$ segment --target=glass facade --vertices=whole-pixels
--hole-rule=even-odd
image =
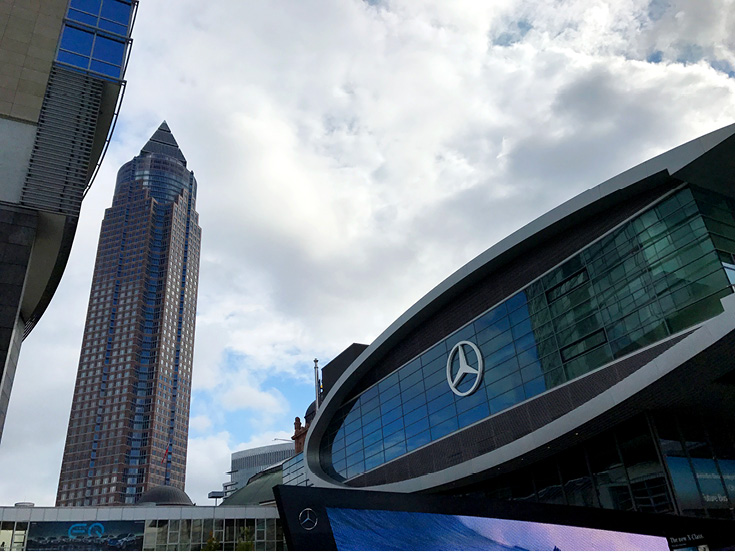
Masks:
[[[150,520],[146,522],[143,546],[143,550],[153,551],[170,550],[287,550],[280,518],[231,519],[208,519],[196,519]]]
[[[304,454],[302,452],[285,461],[283,465],[283,485],[308,486],[314,486],[307,477],[304,464]]]
[[[561,454],[483,484],[481,489],[472,489],[474,493],[491,498],[507,500],[522,500],[654,513],[675,513],[692,516],[732,519],[735,508],[735,441],[732,434],[719,420],[673,412],[657,412],[652,414],[639,416]]]
[[[732,292],[727,273],[735,252],[735,205],[732,200],[698,188],[685,186],[621,225],[500,304],[481,315],[342,406],[331,422],[320,448],[322,467],[337,480],[349,479],[573,379],[723,312],[719,299]],[[484,366],[481,384],[475,393],[460,397],[448,385],[447,362],[449,352],[458,341],[468,341],[478,346]],[[467,392],[475,381],[467,376],[456,385],[459,392]],[[468,365],[479,365],[476,352],[468,346],[465,352]],[[461,354],[452,356],[451,374],[458,374]],[[612,489],[608,501],[617,501]],[[605,478],[616,474],[606,469]]]
[[[24,550],[28,526],[28,522],[24,521],[4,521],[0,523],[0,550]]]
[[[135,2],[131,0],[71,0],[62,31],[56,61],[75,68],[114,80],[121,80],[123,75]]]
[[[85,550],[100,549],[98,540],[80,538],[80,542],[70,541],[74,536],[67,537],[69,525],[83,526],[95,524],[102,528],[106,549],[141,550],[141,541],[134,538],[141,533],[125,531],[126,535],[108,529],[115,524],[145,525],[142,541],[142,550],[153,551],[180,550],[184,551],[215,550],[287,550],[281,522],[275,515],[269,517],[227,517],[225,513],[220,517],[209,517],[189,519],[150,519],[146,521],[111,522],[105,519],[83,522],[28,522],[32,509],[27,509],[27,516],[19,516],[25,521],[0,521],[0,550]],[[61,526],[63,530],[57,536],[47,537],[55,531],[49,531],[48,526]],[[5,508],[6,512],[13,512],[14,508]],[[237,516],[236,512],[226,512],[233,516]]]

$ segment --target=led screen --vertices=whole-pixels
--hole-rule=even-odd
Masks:
[[[28,533],[27,550],[142,550],[143,545],[144,521],[91,521],[89,522],[31,522]]]
[[[537,522],[468,516],[399,511],[327,508],[327,513],[338,550],[611,550],[669,550],[669,545],[665,537]]]

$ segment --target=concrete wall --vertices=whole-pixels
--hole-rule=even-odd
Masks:
[[[63,18],[67,7],[67,0],[0,0],[0,117],[10,117],[33,123],[37,122],[52,62],[54,58]]]

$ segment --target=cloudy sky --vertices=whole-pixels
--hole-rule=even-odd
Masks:
[[[735,34],[734,0],[600,0],[392,1],[329,0],[263,1],[144,0],[140,3],[121,116],[102,169],[84,203],[78,233],[65,275],[48,311],[23,346],[0,451],[0,505],[25,500],[51,506],[55,498],[100,223],[111,200],[117,168],[136,155],[163,119],[168,122],[199,182],[198,209],[203,232],[186,492],[199,504],[212,503],[205,495],[225,482],[231,452],[292,435],[294,416],[301,416],[313,398],[313,358],[324,364],[353,342],[369,343],[407,308],[455,270],[511,232],[574,195],[646,159],[735,121]]]

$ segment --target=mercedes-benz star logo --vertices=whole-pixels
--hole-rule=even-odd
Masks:
[[[459,396],[466,396],[475,392],[479,386],[482,380],[483,370],[483,360],[482,355],[479,349],[474,343],[467,341],[460,341],[454,345],[449,354],[447,362],[447,380],[452,391]],[[467,391],[461,392],[459,386],[465,375],[470,375],[474,377],[474,383]],[[477,360],[477,368],[474,368],[468,364],[465,349],[465,347],[470,347],[475,353]],[[452,374],[452,365],[455,355],[458,355],[459,363],[459,369],[455,377]]]
[[[303,529],[309,531],[315,528],[318,522],[318,518],[315,513],[311,508],[306,508],[300,512],[299,517],[299,522]]]

